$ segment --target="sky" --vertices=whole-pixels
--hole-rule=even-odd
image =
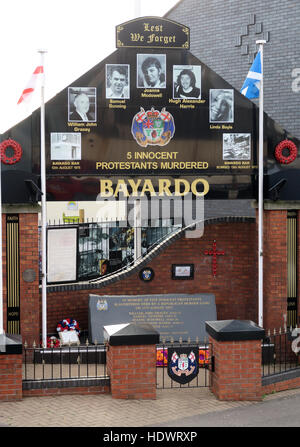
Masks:
[[[47,50],[44,61],[45,79],[45,101],[51,98],[110,54],[115,51],[115,26],[138,16],[164,16],[179,0],[53,0],[49,1],[41,0],[1,0],[0,5],[1,24],[0,29],[0,48],[1,60],[0,81],[2,86],[0,108],[0,133],[4,132],[30,114],[40,103],[40,94],[36,94],[30,106],[17,105],[18,100],[33,71],[40,62],[39,49]]]

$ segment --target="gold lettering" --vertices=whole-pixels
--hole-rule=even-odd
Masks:
[[[190,190],[190,185],[188,181],[184,179],[175,179],[175,196],[183,196],[187,194]],[[185,189],[184,192],[180,192],[180,184],[183,184]]]
[[[209,183],[204,179],[197,179],[193,181],[191,185],[191,191],[192,191],[194,195],[199,196],[203,196],[207,194],[209,190]],[[202,183],[204,187],[204,188],[203,192],[199,193],[196,186],[198,183]]]
[[[130,196],[129,195],[128,191],[127,186],[124,179],[119,179],[117,184],[116,187],[114,195],[115,197],[120,193],[118,192],[123,192],[124,196],[126,197]]]
[[[167,194],[165,195],[171,196],[171,193],[169,188],[171,184],[171,181],[167,179],[159,179],[159,196],[163,196],[165,192]]]
[[[100,193],[102,197],[109,197],[113,195],[112,182],[111,180],[100,180]]]
[[[135,182],[133,179],[128,179],[128,182],[132,189],[132,196],[138,196],[138,188],[141,182],[141,179],[138,179],[136,183]]]
[[[145,195],[146,190],[147,191],[150,192],[151,196],[156,196],[156,194],[151,180],[149,179],[145,179],[143,187],[141,192],[141,196]]]
[[[131,41],[136,42],[140,41],[140,42],[144,41],[144,36],[142,35],[139,34],[141,33],[130,33],[131,39]]]

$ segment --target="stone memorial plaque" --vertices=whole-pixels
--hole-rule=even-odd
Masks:
[[[22,275],[24,281],[29,283],[34,282],[36,278],[36,274],[34,270],[30,268],[29,268],[25,270],[24,271]]]
[[[89,340],[92,344],[96,341],[102,343],[104,340],[103,331],[103,327],[108,325],[130,323],[130,322],[151,324],[160,334],[160,340],[165,337],[168,341],[172,336],[176,342],[181,336],[184,341],[189,337],[194,341],[197,336],[202,343],[207,335],[205,328],[205,321],[212,321],[217,319],[216,311],[215,298],[213,294],[204,293],[202,294],[174,294],[111,296],[89,295],[89,308],[88,312],[89,330]]]

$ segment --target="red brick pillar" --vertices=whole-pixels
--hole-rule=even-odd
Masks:
[[[206,322],[206,329],[210,337],[210,342],[212,346],[212,355],[214,359],[214,366],[211,372],[211,390],[219,400],[229,400],[236,401],[245,400],[258,401],[262,399],[262,356],[261,341],[265,334],[264,330],[251,321],[247,320],[221,320],[223,321]]]
[[[110,328],[115,328],[117,325],[104,327],[107,332],[106,338],[108,341],[106,361],[107,361],[107,372],[110,377],[110,384],[112,397],[119,399],[156,399],[156,345],[159,341],[159,334],[155,331],[151,325],[136,325],[132,323],[114,333],[109,333]]]
[[[0,401],[15,401],[22,400],[22,345],[20,336],[2,335],[0,337]]]
[[[264,255],[264,279],[264,294],[263,325],[266,330],[270,329],[273,330],[284,326],[284,315],[287,315],[287,211],[278,209],[277,210],[265,209],[264,214],[264,245],[263,249]]]
[[[40,337],[40,305],[39,282],[39,258],[38,213],[40,209],[37,205],[3,205],[3,210],[7,213],[2,215],[3,239],[3,300],[4,328],[7,333],[18,333],[17,329],[8,327],[7,323],[8,317],[8,311],[7,307],[8,301],[7,274],[7,249],[8,235],[6,234],[7,222],[7,217],[11,217],[10,215],[18,216],[18,249],[19,265],[16,280],[19,285],[19,301],[16,296],[16,301],[19,307],[13,310],[19,312],[20,317],[20,332],[24,340],[31,346],[34,341],[39,345]],[[14,292],[17,289],[13,288]]]

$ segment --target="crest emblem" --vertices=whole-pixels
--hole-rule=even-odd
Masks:
[[[97,310],[100,311],[107,311],[108,309],[108,304],[106,300],[102,300],[98,299],[96,306]]]
[[[149,145],[154,145],[163,146],[169,143],[170,139],[174,136],[175,130],[175,126],[173,116],[163,108],[160,112],[152,107],[151,110],[146,111],[141,107],[139,112],[133,118],[131,130],[133,136],[139,145],[146,148]]]
[[[196,355],[199,349],[196,345],[191,347],[190,345],[186,347],[181,346],[176,348],[168,348],[168,374],[171,379],[181,384],[185,384],[193,380],[198,374],[199,370],[198,359]]]
[[[146,282],[147,282],[151,281],[154,277],[154,272],[152,268],[144,268],[144,269],[140,271],[140,279]]]

